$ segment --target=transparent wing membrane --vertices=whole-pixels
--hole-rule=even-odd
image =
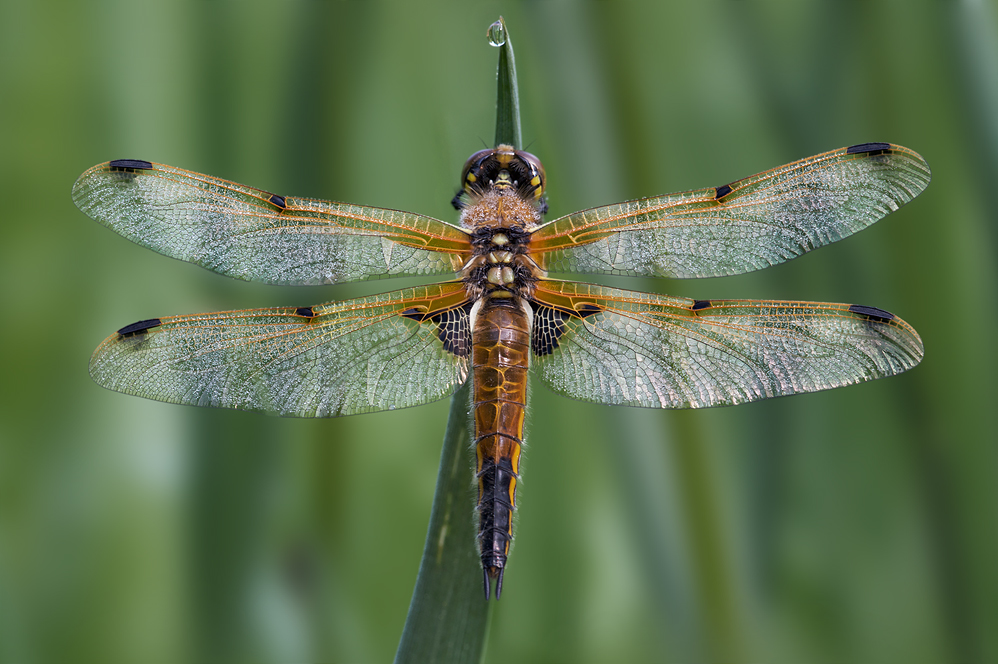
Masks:
[[[573,398],[598,403],[659,408],[696,408],[743,403],[772,397],[823,390],[897,374],[918,364],[924,352],[920,338],[907,323],[885,311],[857,305],[778,301],[725,300],[700,301],[613,289],[571,282],[540,281],[535,296],[537,304],[562,313],[554,325],[547,324],[549,342],[533,361],[535,374],[554,391]]]
[[[920,155],[903,147],[882,142],[834,150],[718,187],[627,202],[574,213],[544,225],[533,234],[529,249],[543,269],[559,272],[609,273],[670,277],[707,277],[737,274],[777,264],[855,233],[902,206],[921,192],[930,180],[930,170]]]
[[[300,417],[328,417],[414,406],[447,396],[468,377],[468,353],[445,347],[444,339],[452,339],[466,314],[464,285],[455,282],[398,291],[370,297],[303,308],[276,308],[212,313],[154,319],[127,326],[104,341],[91,357],[90,372],[96,383],[113,390],[166,402],[262,411]],[[412,315],[416,309],[441,315]]]
[[[683,277],[705,277],[739,273],[779,263],[860,230],[912,199],[928,185],[930,170],[919,155],[895,144],[870,143],[825,153],[719,187],[595,208],[540,226],[518,250],[502,232],[491,246],[489,225],[474,229],[476,259],[493,267],[465,273],[465,279],[314,307],[259,309],[153,319],[126,326],[103,342],[91,358],[91,374],[98,383],[111,389],[168,402],[258,410],[294,416],[334,416],[418,405],[446,396],[467,378],[471,341],[472,293],[498,285],[489,275],[506,271],[534,306],[532,341],[534,374],[560,394],[597,403],[673,408],[723,405],[831,388],[900,373],[918,364],[924,351],[917,333],[906,322],[880,309],[855,305],[772,301],[697,301],[546,279],[521,260],[523,249],[542,269]],[[472,258],[470,233],[431,218],[397,211],[281,196],[204,175],[142,161],[122,160],[95,166],[80,177],[73,189],[74,202],[87,214],[141,245],[231,276],[274,283],[315,284],[409,274],[455,274]]]
[[[467,233],[458,228],[432,218],[405,212],[301,198],[283,197],[213,177],[158,164],[133,160],[121,160],[98,165],[83,173],[73,188],[73,200],[83,212],[130,240],[158,252],[235,278],[279,284],[324,284],[399,275],[454,274],[471,254]]]

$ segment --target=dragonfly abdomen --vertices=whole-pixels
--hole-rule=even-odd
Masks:
[[[501,595],[502,579],[512,537],[512,513],[515,508],[515,497],[522,440],[530,343],[529,314],[518,298],[486,296],[475,318],[472,334],[473,347],[472,370],[478,485],[479,539],[482,563],[485,575],[485,593],[488,598],[491,579],[496,579],[496,598]]]

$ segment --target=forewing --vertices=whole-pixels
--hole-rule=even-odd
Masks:
[[[301,198],[284,197],[198,173],[138,160],[118,160],[95,166],[80,176],[73,189],[74,202],[83,212],[132,241],[156,251],[235,278],[279,284],[327,284],[397,275],[449,274],[459,270],[470,253],[469,237],[463,230],[428,217],[398,211]]]
[[[166,402],[271,412],[286,416],[328,417],[414,406],[447,396],[467,378],[470,343],[467,298],[462,284],[453,282],[398,291],[370,297],[303,308],[279,308],[224,312],[154,319],[127,326],[104,341],[91,356],[90,374],[98,384],[113,390]]]
[[[599,207],[569,215],[541,227],[531,237],[530,252],[542,268],[557,272],[611,273],[669,277],[706,277],[738,274],[777,264],[860,231],[917,196],[930,182],[930,170],[920,155],[899,145],[872,143],[840,149],[805,159],[723,186]]]
[[[535,292],[533,367],[543,382],[557,392],[573,398],[598,403],[659,408],[695,408],[736,404],[779,396],[823,390],[897,374],[917,365],[924,354],[921,340],[911,325],[883,310],[857,305],[799,302],[735,300],[697,301],[567,282],[540,281]]]

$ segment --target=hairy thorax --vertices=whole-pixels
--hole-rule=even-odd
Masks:
[[[528,254],[529,235],[540,225],[541,215],[535,204],[524,199],[514,188],[493,188],[474,198],[462,211],[461,224],[471,231],[474,253],[461,272],[470,296],[477,298],[485,296],[496,299],[509,298],[530,298],[534,282],[545,274]]]

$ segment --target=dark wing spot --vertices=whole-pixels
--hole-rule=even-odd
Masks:
[[[848,147],[846,151],[847,154],[868,154],[875,155],[887,153],[891,150],[892,146],[888,143],[864,143]]]
[[[460,357],[468,357],[471,351],[472,341],[470,318],[470,313],[473,303],[468,302],[460,307],[446,310],[433,315],[430,320],[438,325],[438,337],[443,343],[444,350]]]
[[[311,318],[315,317],[314,311],[312,307],[298,307],[295,312],[296,315]]]
[[[731,193],[732,189],[729,184],[728,186],[727,184],[720,187],[717,187],[715,191],[715,200],[718,200]]]
[[[401,316],[414,320],[418,322],[422,322],[425,317],[425,313],[423,310],[416,308],[410,308],[401,312]]]
[[[888,322],[894,320],[896,317],[891,313],[881,309],[873,307],[861,305],[851,305],[848,310],[853,313],[859,314],[880,322]]]
[[[467,302],[462,306],[442,311],[429,315],[424,309],[413,307],[400,312],[401,316],[420,323],[429,322],[437,325],[437,335],[443,345],[444,350],[460,357],[469,357],[472,343],[471,338],[470,313],[473,302]]]
[[[284,197],[274,194],[270,196],[269,201],[276,206],[284,209],[288,206],[286,204],[286,200]]]
[[[601,313],[602,309],[596,305],[588,303],[580,304],[577,310],[564,309],[552,307],[536,302],[531,302],[534,312],[531,340],[532,349],[535,355],[540,356],[550,354],[559,347],[559,340],[567,331],[567,321],[572,318],[578,319]]]
[[[572,315],[567,311],[532,302],[534,313],[531,337],[531,344],[534,354],[538,356],[548,355],[554,351],[559,345],[558,339],[566,332],[566,322]]]
[[[152,169],[153,167],[152,163],[144,160],[121,159],[109,162],[109,166],[112,171],[123,171],[145,170]]]
[[[162,324],[161,318],[157,318],[139,321],[126,326],[118,330],[117,332],[120,336],[125,337],[133,336],[137,335]]]
[[[692,308],[693,311],[697,311],[711,307],[711,302],[708,300],[696,300],[693,305]]]

